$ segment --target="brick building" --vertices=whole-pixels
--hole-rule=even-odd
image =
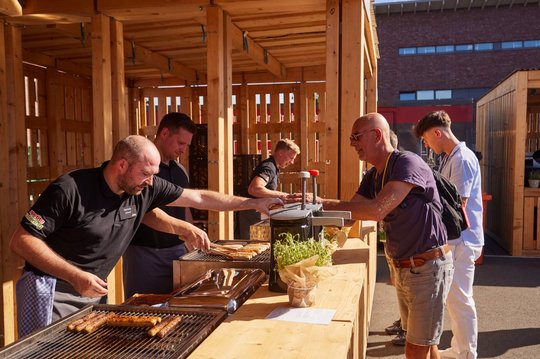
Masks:
[[[380,54],[378,80],[378,109],[388,118],[399,137],[400,145],[406,149],[419,152],[421,148],[420,143],[410,131],[412,125],[428,112],[435,109],[444,108],[452,117],[458,137],[474,147],[475,137],[474,123],[475,101],[516,69],[540,68],[540,1],[514,0],[463,0],[399,1],[389,2],[383,0],[375,2],[375,10]]]

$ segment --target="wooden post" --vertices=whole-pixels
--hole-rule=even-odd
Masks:
[[[9,170],[8,199],[7,233],[11,234],[22,217],[28,209],[29,202],[27,192],[27,146],[26,141],[25,106],[24,102],[25,96],[22,57],[21,30],[13,26],[4,27],[5,51],[6,96],[8,145],[8,166]],[[2,259],[3,281],[2,292],[3,296],[4,332],[4,342],[7,344],[15,340],[15,292],[14,283],[19,274],[17,267],[19,260],[9,249],[9,240],[2,243],[3,254]]]
[[[128,135],[129,126],[126,114],[126,94],[124,70],[124,49],[123,24],[115,19],[110,19],[110,42],[111,64],[111,90],[112,94],[111,103],[111,115],[112,143],[113,145]],[[110,296],[114,296],[114,303],[120,303],[124,302],[122,257],[115,266],[111,275],[114,275],[115,283],[110,285],[114,287],[114,294],[110,292]]]
[[[232,23],[230,15],[224,12],[223,15],[223,70],[224,80],[223,84],[224,88],[223,94],[224,114],[224,141],[223,145],[224,149],[224,194],[233,195],[233,129],[233,121],[234,119],[232,97],[233,93],[232,88],[232,40],[231,33]],[[224,239],[234,239],[234,216],[232,211],[224,212]]]
[[[223,26],[223,13],[222,9],[216,6],[208,6],[207,11],[207,79],[208,85],[205,105],[207,113],[208,133],[208,185],[209,189],[223,193],[225,190],[225,131],[224,127],[225,107],[224,101],[225,95],[225,76],[224,72],[226,60],[225,57]],[[225,213],[221,212],[209,211],[208,234],[211,239],[223,239],[225,236]]]
[[[63,161],[64,149],[61,138],[62,133],[61,126],[63,108],[58,109],[60,104],[58,98],[62,92],[60,92],[59,76],[56,69],[48,66],[46,74],[47,102],[47,131],[49,147],[50,179],[56,178],[62,174],[64,165]]]
[[[300,83],[299,99],[295,98],[295,106],[299,106],[299,114],[298,121],[300,121],[300,138],[296,139],[300,143],[296,143],[299,145],[301,152],[300,161],[300,171],[307,170],[308,162],[308,156],[310,155],[308,147],[308,121],[310,120],[308,117],[308,104],[306,84],[305,82]]]
[[[254,140],[250,138],[250,130],[249,107],[250,99],[248,95],[248,90],[247,85],[244,81],[240,87],[240,95],[237,99],[237,108],[239,109],[240,117],[241,132],[240,151],[238,151],[242,154],[247,154],[252,153],[250,150],[250,142],[253,142]]]
[[[129,133],[129,125],[126,113],[126,92],[124,70],[124,49],[123,28],[123,24],[115,19],[111,19],[111,45],[112,93],[112,122],[113,144],[126,137]]]
[[[92,17],[92,62],[93,108],[93,132],[94,154],[94,166],[100,166],[102,162],[110,158],[112,154],[113,143],[112,128],[112,99],[111,74],[110,18],[104,15],[99,14]]]
[[[326,142],[327,160],[325,165],[326,179],[326,196],[329,198],[338,198],[339,179],[339,146],[333,145],[339,143],[340,125],[340,98],[339,79],[340,65],[339,58],[340,10],[339,0],[327,0],[326,23],[327,21],[326,38],[326,91],[325,101]]]
[[[93,102],[93,133],[94,155],[94,166],[100,166],[103,161],[110,159],[113,147],[112,100],[111,63],[111,33],[110,18],[104,15],[99,14],[92,17],[92,80]],[[112,304],[117,304],[122,296],[121,287],[121,280],[118,284],[118,270],[120,266],[118,263],[115,268],[109,275],[107,279],[108,285],[108,301]]]
[[[14,290],[11,261],[8,259],[12,256],[9,248],[10,224],[10,205],[9,182],[10,177],[9,164],[9,146],[8,117],[7,110],[8,106],[7,91],[8,85],[6,75],[7,74],[5,49],[6,43],[4,35],[4,26],[0,26],[0,235],[2,259],[2,313],[0,313],[2,325],[2,334],[4,338],[2,346],[14,341],[14,317],[15,313],[13,304]]]

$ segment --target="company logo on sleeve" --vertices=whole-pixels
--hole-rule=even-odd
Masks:
[[[25,214],[25,218],[38,230],[39,230],[43,229],[45,221],[43,218],[32,210],[31,210]]]

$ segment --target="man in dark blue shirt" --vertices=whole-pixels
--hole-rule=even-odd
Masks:
[[[136,293],[152,293],[161,294],[173,292],[173,275],[172,262],[186,253],[185,244],[174,234],[156,231],[142,223],[123,256],[123,268],[124,292],[126,299]],[[176,160],[184,154],[189,146],[196,131],[196,127],[188,115],[176,112],[171,112],[164,116],[160,122],[154,143],[161,156],[158,176],[183,188],[189,188],[189,179],[184,167]],[[166,206],[159,207],[169,215],[178,219],[191,221],[189,208]]]

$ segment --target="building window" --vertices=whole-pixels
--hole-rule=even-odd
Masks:
[[[435,98],[436,100],[451,99],[452,97],[452,90],[436,90],[435,93]]]
[[[416,100],[416,92],[400,92],[400,101],[412,101]]]
[[[416,54],[416,49],[415,47],[411,47],[409,48],[400,48],[399,50],[399,54],[402,55],[412,55]]]
[[[417,49],[417,53],[420,54],[430,54],[435,53],[435,46],[425,46],[421,47],[418,47]]]
[[[420,90],[416,92],[417,98],[417,100],[421,101],[424,100],[433,100],[434,98],[434,91],[432,90]]]
[[[453,91],[451,90],[418,90],[416,91],[405,91],[399,93],[399,97],[400,101],[417,101],[438,100],[445,100],[452,99]]]
[[[477,43],[479,44],[474,44],[474,47],[475,51],[488,51],[493,50],[493,43]]]
[[[522,48],[523,46],[523,42],[521,41],[511,41],[507,42],[501,42],[501,49],[511,49]]]
[[[436,52],[439,53],[447,53],[454,52],[454,45],[442,45],[440,46],[436,46]]]
[[[526,48],[540,47],[540,40],[528,40],[523,42],[523,46]]]
[[[473,51],[474,47],[473,44],[459,44],[461,45],[456,45],[455,48],[456,51]]]

